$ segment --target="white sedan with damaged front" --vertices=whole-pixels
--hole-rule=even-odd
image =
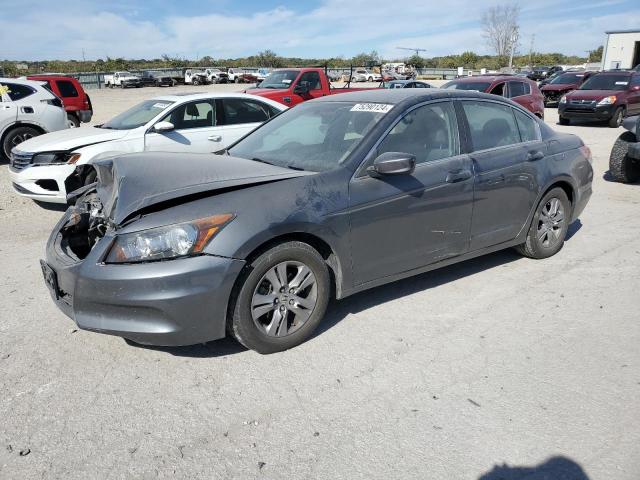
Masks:
[[[92,161],[120,154],[153,151],[183,153],[212,153],[226,148],[287,107],[275,101],[247,94],[233,93],[169,95],[144,101],[101,125],[66,130],[40,136],[24,142],[12,150],[9,168],[10,179],[17,194],[43,202],[66,203],[68,193],[95,181],[95,172],[92,167],[76,168]]]

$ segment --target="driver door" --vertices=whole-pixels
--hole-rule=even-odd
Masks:
[[[320,75],[317,71],[310,71],[302,74],[295,85],[304,86],[308,87],[308,92],[304,94],[293,94],[294,97],[298,97],[297,101],[292,102],[294,105],[300,102],[324,96]]]
[[[382,141],[367,164],[380,154],[387,152],[402,152],[416,156],[416,170],[411,174],[391,175],[374,178],[362,171],[350,182],[351,246],[354,280],[357,285],[420,268],[468,252],[473,200],[473,172],[470,156],[461,153],[456,114],[452,100],[426,104],[407,113],[392,129]]]
[[[216,107],[216,102],[212,99],[203,99],[179,105],[159,121],[169,122],[174,125],[174,130],[163,132],[148,131],[145,136],[145,151],[158,151],[179,153],[183,152],[196,153],[211,153],[225,148],[229,145],[222,134],[223,127],[219,126],[217,118],[220,114]]]

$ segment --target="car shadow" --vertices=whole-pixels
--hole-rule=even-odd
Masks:
[[[581,119],[577,120],[572,118],[569,126],[585,126],[603,128],[610,129],[607,121],[597,120],[593,120]],[[556,122],[556,125],[562,125],[558,122]],[[616,127],[619,128],[621,127]],[[616,129],[611,129],[614,130]]]
[[[506,464],[494,466],[492,470],[480,476],[478,480],[520,480],[524,479],[531,480],[590,480],[581,466],[576,462],[564,456],[549,457],[544,463],[531,467],[510,466]]]
[[[350,314],[355,314],[385,303],[451,282],[524,258],[512,249],[506,249],[494,253],[485,255],[462,262],[364,291],[339,301],[331,301],[324,319],[313,334],[311,338],[317,337],[336,325]],[[226,338],[192,346],[174,347],[165,347],[141,345],[125,339],[125,343],[138,348],[165,352],[175,356],[198,358],[211,358],[232,355],[248,350],[230,337]],[[567,233],[566,240],[570,240],[583,226],[579,219],[569,226]]]
[[[43,202],[41,201],[34,200],[35,203],[40,207],[46,210],[51,211],[65,212],[67,210],[68,206],[67,204]]]

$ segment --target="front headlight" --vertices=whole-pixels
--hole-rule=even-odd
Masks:
[[[609,96],[607,97],[606,97],[597,103],[598,106],[609,105],[614,104],[616,101],[617,97],[615,96]]]
[[[47,165],[54,165],[75,164],[80,158],[80,154],[76,153],[62,152],[46,152],[42,153],[39,153],[33,156],[32,165],[40,166]]]
[[[567,103],[567,100],[566,95],[560,98],[559,103],[563,104]]]
[[[200,254],[215,235],[234,218],[234,214],[222,214],[190,222],[145,230],[116,236],[115,240],[106,258],[106,263],[123,263],[142,262],[177,258]]]

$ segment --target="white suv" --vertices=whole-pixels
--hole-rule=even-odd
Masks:
[[[101,125],[71,129],[46,135],[26,141],[12,151],[9,175],[15,191],[20,195],[44,202],[65,203],[67,194],[95,180],[95,170],[87,163],[114,155],[147,151],[209,153],[224,149],[288,107],[279,103],[262,97],[238,93],[204,93],[160,96],[142,102]]]
[[[31,138],[45,133],[68,128],[67,117],[63,107],[62,101],[36,81],[0,78],[0,157],[9,157],[12,148],[22,142]]]

